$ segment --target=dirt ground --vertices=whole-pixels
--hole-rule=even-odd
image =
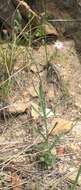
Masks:
[[[12,85],[10,93],[8,99],[7,110],[8,114],[5,117],[5,122],[2,118],[0,121],[0,189],[3,190],[11,190],[9,189],[18,190],[69,190],[74,181],[81,163],[81,97],[81,60],[80,43],[80,39],[76,40],[72,39],[63,39],[59,39],[63,44],[63,48],[59,49],[59,50],[55,48],[54,43],[46,45],[46,47],[42,45],[36,49],[19,46],[16,53],[14,72],[12,79]],[[60,142],[57,142],[52,151],[55,157],[56,155],[56,160],[53,165],[46,168],[40,164],[36,157],[38,153],[35,146],[40,142],[40,135],[36,131],[37,128],[42,128],[43,124],[42,117],[36,111],[32,109],[33,105],[37,110],[40,105],[39,99],[36,90],[38,91],[41,77],[42,85],[45,94],[46,106],[53,114],[47,119],[48,131],[50,126],[53,128],[55,120],[57,121],[57,126],[59,125],[61,129],[63,134],[60,139]],[[77,185],[76,190],[81,190],[81,176]],[[50,138],[55,138],[55,133],[53,133]],[[59,129],[57,129],[57,134],[59,134]],[[2,46],[7,46],[7,44],[3,44]],[[47,57],[45,56],[47,51]]]
[[[59,35],[58,44],[61,42],[62,46],[60,49],[55,47],[55,42],[49,43],[46,45],[40,43],[39,46],[29,48],[25,46],[17,46],[13,58],[14,63],[14,67],[12,77],[9,76],[11,81],[11,86],[10,91],[8,96],[4,96],[6,104],[3,104],[3,98],[0,92],[0,99],[2,100],[0,103],[0,171],[0,190],[75,190],[71,188],[74,183],[75,185],[75,179],[78,171],[81,164],[81,28],[74,27],[78,30],[72,30],[72,28],[66,33],[66,37]],[[51,166],[49,163],[47,168],[44,164],[42,160],[42,163],[38,157],[41,153],[40,149],[37,149],[41,143],[44,139],[43,134],[41,137],[41,132],[45,133],[44,124],[45,126],[44,120],[42,114],[40,110],[40,99],[38,95],[40,84],[41,81],[44,94],[46,106],[46,109],[49,113],[46,119],[49,141],[49,142],[54,142],[54,145],[51,151],[51,155],[53,155],[53,162]],[[4,53],[10,46],[6,43],[0,45],[0,53],[3,51]],[[80,190],[81,190],[81,174],[78,181],[76,185],[76,190]],[[50,5],[49,14],[54,13],[49,17],[57,15],[58,11],[52,11],[52,2]],[[0,85],[4,84],[3,72],[1,67],[0,78]],[[61,12],[61,16],[67,16],[64,18],[69,18],[69,15]],[[66,32],[62,27],[62,33]],[[0,54],[0,62],[2,62],[2,58]],[[72,15],[72,20],[76,15]],[[4,115],[4,120],[2,117],[2,112]]]

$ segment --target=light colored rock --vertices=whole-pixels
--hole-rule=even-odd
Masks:
[[[50,127],[48,129],[50,135],[57,135],[63,133],[64,134],[68,132],[72,129],[72,122],[61,118],[54,118],[54,120],[53,118],[51,122],[50,120]]]
[[[81,121],[79,121],[78,123],[77,121],[77,125],[76,123],[72,130],[72,134],[75,135],[76,134],[76,136],[74,137],[78,138],[76,137],[81,137]]]
[[[78,172],[79,171],[74,168],[72,168],[72,174],[68,174],[67,178],[70,182],[74,184],[74,183]],[[81,173],[80,176],[79,176],[77,184],[80,186],[81,186]]]
[[[18,101],[17,101],[10,106],[8,110],[10,113],[21,113],[25,112],[25,111],[27,107],[27,106],[26,102],[25,102],[21,100],[20,100]]]

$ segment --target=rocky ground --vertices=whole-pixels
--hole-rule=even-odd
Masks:
[[[69,190],[74,181],[81,163],[81,96],[81,71],[80,50],[77,54],[75,41],[70,39],[66,40],[62,39],[58,39],[62,42],[62,48],[56,48],[54,44],[48,44],[46,47],[42,45],[37,49],[27,49],[26,47],[20,46],[17,48],[15,56],[14,75],[13,73],[11,89],[9,95],[7,99],[7,108],[3,110],[5,117],[5,122],[1,117],[0,124],[0,189],[8,189],[19,190],[23,189],[30,190],[49,190],[47,189],[56,190],[62,190],[64,189]],[[46,110],[50,111],[49,117],[47,118],[47,122],[48,130],[50,135],[49,139],[54,139],[56,135],[63,134],[60,138],[60,143],[58,140],[52,151],[52,153],[56,159],[52,166],[45,168],[37,159],[38,152],[35,147],[40,141],[40,134],[36,132],[37,127],[42,130],[43,122],[42,117],[39,113],[40,102],[37,93],[39,89],[40,77],[42,82],[42,87],[44,91],[46,104]],[[81,179],[79,176],[79,180],[76,189],[77,190],[81,189]],[[4,48],[8,45],[7,44],[3,44]],[[53,128],[56,123],[56,126],[53,130]],[[45,56],[47,51],[47,57]],[[1,84],[3,86],[3,80]]]
[[[44,45],[44,41],[38,42],[37,47],[34,42],[33,47],[29,48],[26,46],[14,46],[10,43],[1,43],[0,46],[0,117],[0,189],[3,190],[57,190],[81,190],[81,175],[76,185],[75,179],[80,168],[81,162],[81,43],[80,45],[81,37],[81,30],[79,22],[70,26],[68,31],[68,23],[61,22],[61,25],[54,22],[54,26],[58,30],[59,36],[56,44],[52,39],[50,43]],[[45,130],[44,125],[47,125],[49,143],[53,142],[54,145],[51,150],[51,156],[53,156],[53,162],[50,163],[51,158],[45,157],[46,161],[49,165],[45,165],[44,161],[40,159],[41,151],[43,154],[44,143],[41,150],[39,147],[44,140]],[[53,3],[48,1],[47,8],[50,19],[54,17],[69,19],[73,19],[76,17],[70,9],[69,15],[67,11],[57,10]],[[42,85],[46,106],[45,108],[47,115],[46,121],[41,110],[41,103],[39,95],[39,91],[41,93],[41,83]],[[12,64],[11,75],[10,74],[7,65],[8,65],[10,60]],[[4,77],[8,74],[8,80]],[[74,185],[74,189],[70,188]],[[8,89],[6,88],[9,83]]]

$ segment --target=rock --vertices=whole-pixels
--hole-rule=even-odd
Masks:
[[[26,111],[27,107],[26,101],[25,103],[23,100],[18,100],[20,101],[17,101],[10,106],[8,110],[10,114],[11,113],[22,113]]]
[[[75,136],[76,133],[76,138],[79,137],[81,137],[81,122],[79,122],[81,121],[77,122],[77,125],[76,123],[72,130],[72,134]]]
[[[49,128],[48,129],[50,135],[58,135],[62,133],[65,134],[69,132],[72,128],[73,126],[72,127],[72,122],[61,118],[54,118],[51,122],[50,120],[50,124],[51,124]]]
[[[14,15],[15,8],[11,0],[10,1],[8,0],[4,1],[6,0],[0,0],[0,23],[1,21],[3,25],[9,30],[13,29],[12,28],[12,23],[13,17],[12,19],[13,16],[11,15]]]
[[[67,179],[73,184],[74,184],[77,174],[78,170],[77,172],[75,168],[71,168],[72,170],[72,174],[68,174],[68,175]],[[80,174],[78,179],[77,186],[78,184],[81,188],[81,176]]]
[[[51,35],[54,36],[55,39],[57,39],[58,35],[58,33],[55,27],[53,26],[49,23],[46,23],[42,25],[44,30],[45,35],[49,35],[47,36]]]

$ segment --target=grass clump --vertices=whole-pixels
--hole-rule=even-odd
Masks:
[[[0,92],[1,96],[5,99],[8,95],[10,91],[11,85],[12,84],[11,75],[13,74],[14,64],[15,66],[16,53],[17,49],[16,48],[15,42],[7,45],[6,44],[2,45],[1,44],[0,51],[0,68],[1,72],[0,73],[1,77]]]

